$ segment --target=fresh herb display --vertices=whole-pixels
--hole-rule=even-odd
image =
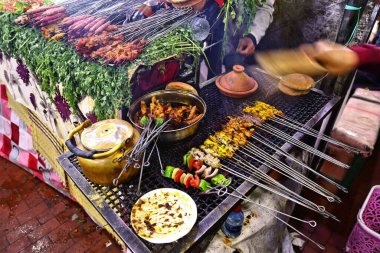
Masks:
[[[244,35],[247,35],[256,13],[257,7],[262,5],[267,0],[226,0],[221,11],[220,15],[225,15],[223,16],[224,30],[224,43],[226,42],[227,38],[228,27],[231,20],[237,23],[236,24],[237,29],[240,29],[244,22],[244,27],[248,27],[246,31],[244,31]]]
[[[9,13],[0,13],[0,50],[4,53],[18,59],[22,59],[26,65],[30,68],[39,79],[40,83],[41,89],[48,94],[52,102],[58,92],[58,84],[62,84],[63,90],[62,95],[68,102],[72,110],[75,111],[78,103],[83,97],[87,95],[93,98],[95,102],[94,112],[98,119],[111,118],[115,116],[115,112],[125,106],[129,105],[131,98],[131,85],[128,76],[128,69],[133,66],[134,67],[140,64],[149,65],[162,59],[171,56],[179,56],[184,53],[194,55],[198,60],[201,49],[191,38],[191,34],[185,29],[179,29],[153,42],[139,57],[136,61],[118,67],[101,64],[100,62],[91,62],[85,61],[70,47],[64,43],[59,41],[48,42],[43,38],[38,30],[18,26],[14,22],[17,15]]]

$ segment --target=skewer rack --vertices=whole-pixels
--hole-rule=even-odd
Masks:
[[[161,174],[157,155],[153,154],[149,167],[144,168],[141,188],[142,194],[158,188],[166,187],[179,189],[188,193],[194,200],[198,209],[198,217],[196,225],[189,234],[175,243],[165,244],[151,244],[138,237],[130,225],[130,215],[132,207],[139,198],[136,194],[138,178],[127,184],[109,188],[94,184],[83,175],[82,170],[75,156],[71,153],[66,153],[57,159],[65,171],[69,179],[82,197],[78,200],[83,207],[82,201],[90,204],[92,210],[96,210],[97,214],[106,224],[106,229],[110,232],[133,252],[180,252],[190,249],[202,240],[222,222],[230,210],[239,200],[230,196],[223,196],[218,198],[214,196],[200,196],[195,189],[186,189],[181,185],[165,178]],[[205,101],[207,105],[207,113],[196,134],[192,137],[176,145],[159,146],[161,157],[164,165],[180,166],[182,162],[182,156],[193,147],[197,147],[211,134],[217,130],[227,121],[226,116],[239,114],[244,106],[252,103],[256,100],[264,101],[283,111],[286,115],[312,128],[326,117],[335,107],[340,98],[327,96],[318,90],[314,89],[308,94],[300,97],[292,97],[284,95],[277,90],[263,74],[254,72],[250,74],[259,82],[259,90],[249,98],[241,99],[232,99],[221,95],[214,84],[205,87],[200,91],[200,95]],[[254,189],[255,185],[233,177],[232,186],[244,194]],[[267,137],[270,141],[282,147],[283,151],[288,151],[293,147],[275,136],[262,134]],[[281,128],[287,133],[299,139],[304,135],[287,128]],[[257,167],[267,173],[268,169],[257,162],[250,161]],[[270,154],[274,155],[274,151],[257,144]]]

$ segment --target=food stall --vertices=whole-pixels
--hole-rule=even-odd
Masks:
[[[0,46],[1,52],[0,79],[5,82],[12,109],[30,129],[34,149],[50,163],[51,172],[62,181],[61,191],[65,191],[82,206],[97,223],[111,233],[121,246],[135,252],[178,252],[200,247],[207,237],[209,241],[233,207],[241,200],[256,203],[257,199],[248,201],[250,193],[259,187],[287,201],[273,208],[281,210],[268,209],[271,203],[261,206],[271,214],[271,218],[258,217],[256,221],[265,224],[270,219],[279,221],[284,228],[287,218],[297,218],[284,214],[286,205],[300,204],[328,218],[337,219],[333,214],[299,194],[302,187],[306,187],[334,202],[340,202],[339,198],[305,176],[305,171],[323,176],[303,162],[288,154],[294,146],[344,168],[348,167],[300,140],[306,136],[319,138],[320,133],[312,129],[332,112],[340,99],[313,88],[314,80],[293,96],[286,95],[277,89],[278,78],[253,67],[245,69],[236,65],[233,72],[217,78],[215,82],[196,90],[181,83],[169,84],[166,90],[150,91],[173,80],[188,66],[197,68],[202,49],[189,28],[181,25],[191,22],[198,14],[192,8],[164,9],[149,17],[125,23],[125,13],[141,5],[143,1],[131,1],[126,10],[124,1],[66,1],[61,3],[28,10],[24,15],[0,12],[1,28]],[[165,196],[152,210],[182,208],[164,202],[176,197],[189,204],[187,212],[182,213],[178,225],[162,236],[156,237],[157,224],[144,220],[143,206],[152,195],[156,200]],[[230,88],[228,78],[243,80],[237,91]],[[325,140],[349,149],[349,147],[324,135]],[[327,178],[323,179],[341,190],[346,190]],[[129,16],[132,20],[138,13],[133,12]],[[121,18],[123,25],[115,25]],[[313,221],[303,221],[313,226]],[[122,112],[128,106],[127,114]]]

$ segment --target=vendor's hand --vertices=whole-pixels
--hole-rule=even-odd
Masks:
[[[329,72],[335,75],[339,75],[347,73],[356,67],[358,63],[358,56],[354,52],[347,48],[339,44],[330,41],[322,40],[311,44],[301,45],[300,50],[307,54],[310,58],[319,63],[322,67],[326,68]]]
[[[239,44],[236,50],[237,53],[245,57],[249,56],[254,54],[255,50],[255,46],[253,41],[248,37],[244,37],[240,39]]]

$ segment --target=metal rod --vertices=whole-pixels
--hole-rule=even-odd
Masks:
[[[278,118],[269,118],[269,120],[287,127],[298,131],[308,135],[316,138],[320,138],[320,139],[345,149],[356,154],[360,153],[361,152],[357,149],[343,143],[329,136],[324,134],[320,134],[319,132],[310,131],[310,130],[292,123],[283,119],[279,120]]]
[[[325,217],[327,218],[329,217],[333,218],[334,216],[325,211],[325,207],[321,206],[319,206],[307,200],[300,196],[299,195],[295,198],[284,193],[267,186],[263,184],[258,181],[248,177],[238,172],[231,169],[226,166],[223,165],[219,168],[221,169],[228,172],[233,175],[242,179],[246,181],[254,184],[262,188],[271,192],[287,199],[293,202],[303,206],[313,211],[317,212],[321,214]],[[294,194],[292,191],[292,193],[288,192],[288,194]],[[298,200],[297,198],[304,200],[302,201]],[[283,187],[285,186],[280,185]]]
[[[136,191],[137,196],[140,196],[141,194],[141,184],[144,167],[145,159],[146,152],[144,150],[143,157],[140,171],[140,175],[138,184],[137,193]]]
[[[307,165],[284,151],[278,147],[269,140],[266,141],[258,136],[262,136],[258,133],[257,133],[251,137],[252,139],[261,143],[272,149],[276,152],[282,155],[296,163],[311,172],[320,177],[331,184],[335,186],[339,189],[346,193],[348,193],[348,192],[347,188],[332,180],[321,173],[313,169]]]
[[[286,141],[309,152],[341,167],[347,169],[349,168],[349,166],[331,157],[300,141],[281,131],[277,129],[267,125],[263,126],[257,126],[257,128]]]
[[[240,152],[249,157],[265,164],[270,163],[268,164],[272,165],[270,168],[285,176],[295,182],[302,185],[307,188],[325,197],[328,201],[332,202],[336,201],[341,202],[340,198],[339,198],[319,185],[313,181],[309,179],[302,174],[294,170],[288,166],[275,159],[269,155],[262,155],[266,152],[261,152],[259,148],[247,147],[245,148],[247,152],[251,151],[256,157],[260,157],[261,161],[258,160],[250,154],[240,149]],[[275,168],[272,166],[276,166]]]

